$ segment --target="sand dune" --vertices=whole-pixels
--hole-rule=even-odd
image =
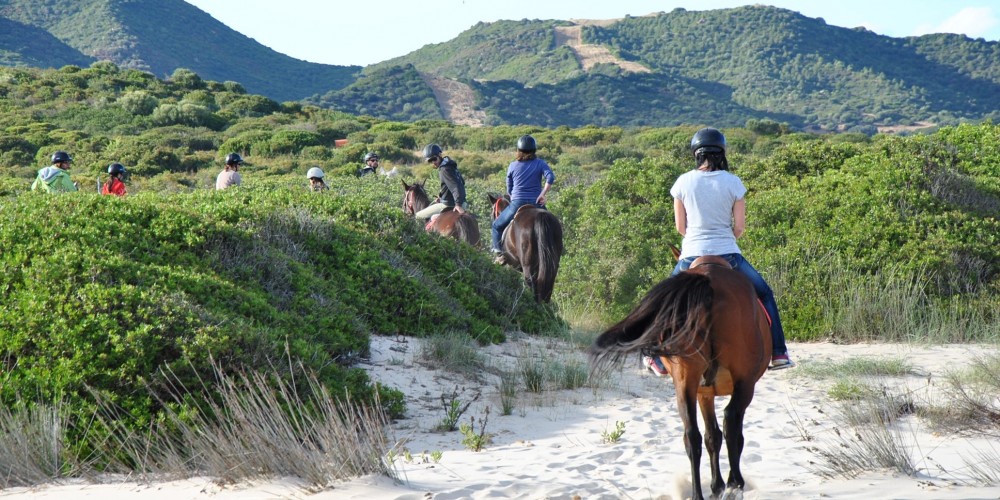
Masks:
[[[415,356],[421,341],[409,338],[375,337],[371,362],[362,365],[375,379],[406,391],[409,417],[394,424],[393,432],[410,454],[395,458],[400,481],[371,475],[311,493],[300,488],[294,480],[277,480],[253,484],[220,486],[203,479],[145,485],[119,481],[98,485],[80,483],[3,491],[7,498],[104,498],[108,499],[243,498],[389,499],[582,498],[678,500],[689,496],[688,467],[670,381],[639,369],[637,360],[616,373],[606,388],[549,391],[538,394],[520,391],[512,415],[501,416],[496,375],[484,374],[482,383],[422,365]],[[940,375],[963,366],[970,357],[996,348],[979,346],[836,345],[827,343],[791,344],[789,348],[799,367],[765,374],[746,416],[743,470],[749,483],[743,499],[885,498],[928,499],[999,498],[1000,485],[976,486],[964,473],[966,460],[975,461],[979,451],[998,453],[997,441],[934,434],[915,418],[904,419],[902,435],[907,436],[918,475],[913,477],[889,471],[877,471],[852,479],[826,479],[816,473],[814,447],[836,444],[836,429],[830,414],[834,406],[826,394],[831,382],[799,374],[806,364],[860,357],[904,357],[919,373],[890,381],[900,388],[907,387],[920,402],[935,399],[943,385]],[[495,367],[513,367],[527,359],[585,360],[580,350],[560,341],[525,337],[482,349]],[[433,430],[445,417],[440,395],[456,392],[465,402],[482,393],[461,419],[481,418],[489,405],[487,432],[494,434],[493,443],[480,452],[468,451],[459,432],[441,433]],[[605,443],[601,433],[613,431],[617,422],[625,422],[625,431],[616,443]],[[703,458],[703,487],[708,491],[707,458]],[[724,456],[723,473],[729,471]]]

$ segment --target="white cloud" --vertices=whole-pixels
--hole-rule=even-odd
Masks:
[[[936,26],[921,26],[917,28],[922,34],[931,33],[953,33],[964,34],[973,38],[985,36],[990,30],[1000,23],[990,7],[967,7],[950,17],[946,19]]]

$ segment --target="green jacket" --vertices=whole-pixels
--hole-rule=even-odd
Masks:
[[[56,193],[77,191],[77,187],[72,182],[70,176],[66,171],[54,166],[49,166],[38,171],[38,175],[30,188],[34,191],[39,190]]]

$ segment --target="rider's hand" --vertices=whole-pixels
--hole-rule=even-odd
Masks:
[[[455,205],[454,210],[456,212],[461,215],[463,215],[467,213],[466,210],[463,209],[461,205]]]
[[[543,193],[544,194],[540,194],[536,200],[536,204],[539,205],[544,205],[545,203],[545,194]]]

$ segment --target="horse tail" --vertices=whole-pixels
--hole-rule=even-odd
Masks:
[[[700,274],[683,272],[662,281],[652,288],[629,315],[599,335],[590,348],[589,353],[594,370],[598,371],[620,362],[626,355],[636,351],[648,350],[653,354],[667,356],[694,345],[707,334],[711,325],[711,312],[714,296],[709,277]]]
[[[534,233],[536,240],[536,253],[538,261],[537,272],[535,283],[535,298],[541,302],[550,302],[563,249],[563,238],[561,222],[549,211],[540,211],[534,222]]]
[[[463,241],[474,247],[478,246],[480,239],[480,232],[478,223],[475,217],[470,214],[464,214],[457,217],[454,227],[454,235],[459,241]]]

